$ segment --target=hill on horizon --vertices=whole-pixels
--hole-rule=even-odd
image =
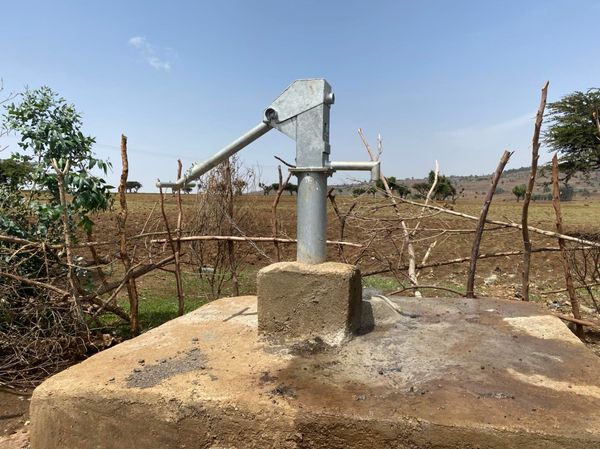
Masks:
[[[485,195],[490,185],[492,174],[478,175],[450,175],[441,173],[451,180],[456,189],[460,193],[459,197],[468,199],[479,198]],[[517,185],[527,184],[530,170],[530,166],[504,170],[495,195],[502,199],[511,199],[517,201],[511,190]],[[574,189],[576,199],[600,198],[600,170],[596,170],[587,176],[579,174],[572,177],[568,184]],[[538,169],[534,194],[541,194],[548,193],[550,178],[550,170],[545,166]],[[368,183],[360,183],[330,186],[336,188],[343,194],[352,194],[352,190],[358,187],[366,187]],[[410,187],[415,184],[428,181],[425,177],[419,178],[397,178],[397,183]],[[386,177],[394,175],[386,173]]]

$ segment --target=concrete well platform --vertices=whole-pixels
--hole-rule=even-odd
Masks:
[[[31,449],[194,448],[569,448],[600,449],[600,360],[585,348],[557,318],[544,313],[533,304],[491,300],[393,298],[402,311],[400,315],[381,299],[365,303],[363,332],[371,331],[335,349],[312,340],[289,348],[273,346],[258,338],[255,296],[222,299],[95,356],[47,380],[35,390],[31,404]]]

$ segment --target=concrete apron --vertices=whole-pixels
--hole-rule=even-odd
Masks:
[[[31,404],[31,449],[196,448],[600,448],[600,361],[557,319],[532,304],[490,299],[431,299],[393,298],[402,314],[380,299],[364,303],[362,335],[334,349],[316,339],[287,348],[274,346],[258,337],[255,296],[221,299],[97,355],[47,380],[35,390]]]

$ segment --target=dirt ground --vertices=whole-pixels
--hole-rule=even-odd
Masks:
[[[421,260],[433,240],[437,242],[428,260],[434,262],[469,256],[475,221],[428,211],[422,221],[420,232],[415,239],[416,260]],[[533,253],[531,267],[531,299],[544,304],[552,311],[568,314],[571,308],[565,292],[551,293],[564,288],[563,270],[558,252]],[[477,295],[519,300],[521,287],[521,256],[507,256],[479,260],[475,287]],[[0,448],[21,449],[27,446],[27,436],[29,391],[0,390]],[[381,223],[392,223],[393,214],[383,197],[359,199],[355,209],[356,217],[348,219],[343,240],[364,244],[373,231],[373,217],[382,218]],[[274,196],[246,195],[237,200],[236,209],[240,227],[246,236],[271,236],[271,206]],[[563,202],[564,227],[567,234],[599,240],[600,199]],[[129,235],[137,235],[145,228],[144,232],[159,232],[164,230],[157,194],[128,194],[129,214],[127,229]],[[464,292],[468,262],[421,270],[420,285],[440,286]],[[358,265],[364,275],[385,268],[380,256],[393,259],[403,242],[399,230],[387,234],[383,229],[380,237],[373,241],[372,248],[379,256],[362,257]],[[518,250],[522,249],[521,230],[506,228],[484,233],[480,253],[488,253]],[[140,280],[141,308],[144,308],[144,291],[163,297],[165,301],[174,300],[175,292],[171,274],[156,270]],[[243,268],[247,273],[243,287],[243,294],[255,293],[254,273],[270,262],[247,243],[235,244],[243,260]],[[281,236],[295,237],[295,198],[285,194],[277,208]],[[521,204],[508,197],[500,197],[491,206],[489,218],[505,221],[520,222]],[[529,225],[555,231],[553,208],[549,202],[535,202],[530,206]],[[387,292],[409,284],[402,273],[395,278],[388,273],[364,277],[366,285]],[[105,213],[96,217],[95,239],[99,241],[109,240],[116,235],[116,213]],[[184,195],[184,229],[192,233],[197,199],[195,195]],[[459,199],[456,204],[446,205],[454,210],[477,216],[481,208],[481,199]],[[328,204],[329,239],[340,239],[339,221]],[[136,240],[140,257],[150,248],[156,253],[169,252],[168,247],[152,244],[147,240]],[[534,248],[557,247],[556,239],[531,233]],[[422,212],[414,207],[401,206],[401,215],[406,218],[409,226],[414,226]],[[599,320],[598,315],[587,295],[580,294],[585,318]],[[600,332],[587,334],[590,349],[600,356]],[[353,197],[340,195],[336,200],[343,214],[356,201]],[[175,229],[176,207],[175,198],[168,194],[167,213]],[[196,284],[192,282],[186,286],[186,296],[199,298],[199,303],[210,298],[200,298]],[[282,260],[294,260],[295,245],[283,245]],[[422,289],[424,296],[444,296],[450,293],[434,289]],[[330,260],[342,260],[338,249],[332,245],[327,252]],[[352,262],[361,249],[344,249],[344,257]],[[261,250],[270,257],[274,256],[273,244],[260,244]],[[101,254],[110,257],[116,250],[115,246],[102,247]],[[192,267],[183,268],[193,275]],[[410,290],[402,295],[412,295]]]
[[[28,447],[29,408],[29,402],[31,394],[31,390],[20,390],[0,389],[0,448],[5,449],[23,449]]]

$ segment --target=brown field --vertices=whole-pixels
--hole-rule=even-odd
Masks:
[[[473,234],[467,231],[475,228],[475,222],[449,215],[427,212],[421,228],[444,229],[461,229],[461,233],[434,231],[417,233],[415,245],[418,260],[422,257],[430,242],[437,239],[437,245],[428,261],[435,262],[469,256]],[[496,296],[514,299],[521,282],[521,255],[479,260],[475,292],[482,296]],[[545,252],[532,255],[531,290],[533,299],[541,302],[566,301],[565,294],[544,296],[545,292],[563,288],[564,280],[558,252]],[[246,195],[237,199],[236,218],[243,216],[240,226],[245,236],[271,236],[271,206],[274,196]],[[597,239],[599,233],[600,201],[576,200],[562,204],[565,233]],[[422,285],[448,286],[463,292],[468,262],[435,268],[424,269],[420,276]],[[484,233],[480,253],[488,253],[522,249],[521,230],[508,228]],[[128,232],[132,235],[138,234],[159,196],[154,194],[128,194],[129,210]],[[236,243],[236,249],[243,259],[242,292],[255,293],[254,276],[257,270],[270,262],[246,243]],[[146,276],[139,281],[141,291],[156,299],[171,303],[175,296],[171,274],[159,271]],[[286,194],[282,197],[277,212],[281,228],[280,235],[295,238],[295,198]],[[534,202],[530,208],[529,226],[555,231],[554,212],[550,202]],[[513,200],[499,198],[490,208],[489,218],[505,221],[520,222],[521,204]],[[365,243],[371,223],[349,218],[344,240],[359,243]],[[409,282],[399,282],[389,275],[365,277],[365,284],[386,291],[393,290]],[[195,275],[186,267],[186,296],[194,301],[204,302],[210,299],[194,280]],[[96,217],[96,239],[115,235],[114,213]],[[389,237],[382,237],[373,244],[374,249],[391,257],[396,253],[391,242],[401,243],[401,235],[397,230]],[[478,216],[481,206],[481,201],[460,199],[452,206],[454,210]],[[359,200],[358,215],[369,216],[369,207],[389,204],[383,197],[364,197]],[[197,199],[195,195],[184,195],[184,231],[193,218]],[[339,225],[332,208],[328,205],[328,237],[333,240],[339,238]],[[555,239],[532,233],[533,248],[558,246]],[[368,257],[361,260],[358,264],[364,274],[380,268],[381,264]],[[166,207],[174,229],[176,210],[174,198],[168,195]],[[293,260],[295,256],[295,245],[283,245],[283,260]],[[337,200],[343,213],[355,198],[340,195]],[[404,216],[417,216],[420,209],[413,207],[401,206]],[[274,256],[273,245],[269,243],[257,243],[267,255]],[[381,209],[374,214],[382,219],[395,217],[389,209]],[[337,248],[329,245],[329,259],[340,260]],[[361,250],[352,248],[344,250],[350,260]],[[442,291],[426,290],[424,296],[443,296]],[[160,213],[158,207],[152,215],[158,220]],[[417,221],[407,219],[409,227]]]

